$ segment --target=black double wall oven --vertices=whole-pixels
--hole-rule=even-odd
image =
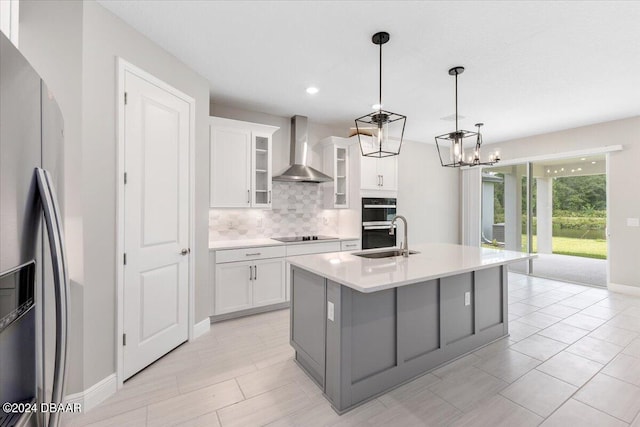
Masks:
[[[396,214],[396,198],[362,198],[362,249],[369,249],[396,246],[396,235],[390,235],[391,221]]]

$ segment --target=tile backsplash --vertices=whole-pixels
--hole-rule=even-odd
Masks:
[[[274,181],[273,186],[272,210],[250,209],[209,209],[209,240],[213,241],[285,236],[325,234],[323,235],[338,235],[338,215],[335,209],[324,209],[324,186],[311,183],[291,183]]]

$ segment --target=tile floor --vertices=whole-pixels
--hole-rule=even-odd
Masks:
[[[317,387],[292,361],[293,351],[289,345],[289,311],[283,310],[215,324],[208,334],[175,350],[128,381],[119,392],[88,413],[65,420],[67,426],[283,426],[530,426],[640,426],[640,298],[611,293],[606,290],[513,274],[510,278],[510,336],[442,367],[340,416],[335,414]]]

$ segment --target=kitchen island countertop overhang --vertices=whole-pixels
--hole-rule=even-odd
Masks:
[[[406,257],[401,256],[375,259],[360,257],[354,254],[380,251],[384,249],[374,249],[363,251],[341,252],[296,256],[287,259],[289,263],[324,277],[337,283],[363,293],[369,293],[464,273],[527,260],[536,257],[536,255],[506,250],[466,246],[453,244],[432,243],[413,246],[409,249],[419,252]]]

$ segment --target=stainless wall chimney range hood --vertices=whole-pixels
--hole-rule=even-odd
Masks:
[[[304,182],[317,183],[333,181],[332,178],[307,165],[309,147],[307,125],[308,117],[296,115],[291,118],[291,136],[290,159],[290,166],[280,175],[273,177],[273,181],[292,182]]]

